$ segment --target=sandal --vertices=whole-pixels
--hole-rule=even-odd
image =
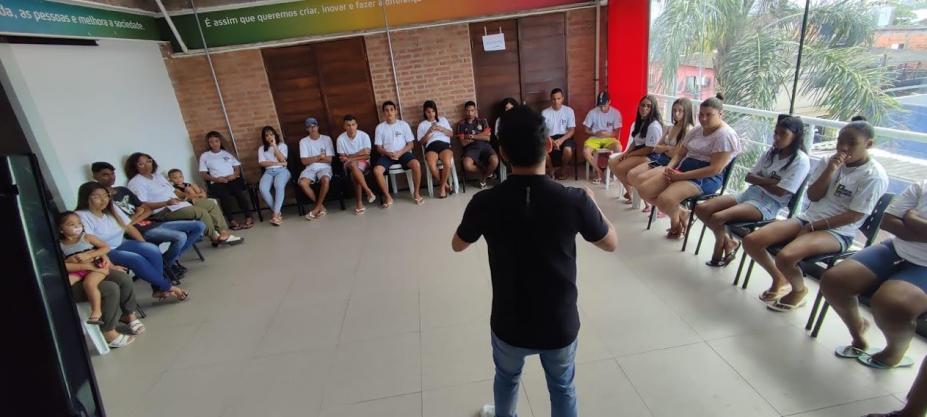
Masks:
[[[145,326],[140,320],[136,319],[129,322],[122,322],[130,327],[130,335],[139,335],[145,332]]]
[[[626,204],[632,204],[632,198],[629,192],[625,192],[623,196],[624,200],[623,203]]]
[[[97,325],[103,325],[104,323],[101,318],[100,316],[91,316],[87,319],[86,324]]]
[[[858,362],[868,367],[876,369],[882,369],[905,368],[912,367],[914,364],[914,359],[904,355],[900,362],[892,366],[883,363],[878,361],[872,355],[865,353],[856,358]]]
[[[870,354],[870,352],[855,347],[851,345],[844,346],[839,346],[835,349],[834,353],[837,357],[841,358],[850,359],[854,359],[858,358],[863,355]]]
[[[592,184],[596,185],[601,184],[601,180],[599,178],[595,178],[592,180]]]
[[[419,196],[415,198],[414,201],[416,205],[422,205],[424,202],[424,198],[421,196]]]
[[[727,265],[722,263],[724,261],[717,259],[712,259],[708,261],[707,260],[706,265],[712,267],[722,267]]]
[[[787,286],[780,287],[777,291],[773,292],[767,290],[762,293],[758,298],[765,303],[775,302],[786,295],[791,291],[791,285],[785,285]]]
[[[354,214],[357,215],[361,215],[365,213],[366,209],[365,207],[360,207],[362,208],[355,208],[354,210]]]
[[[781,300],[767,305],[767,309],[778,312],[790,312],[800,308],[804,306],[807,301],[807,297],[803,296],[801,300],[794,304],[790,304],[781,302]]]
[[[393,202],[394,201],[387,201],[389,202],[384,202],[381,206],[381,208],[386,209],[390,208],[392,206]]]
[[[720,260],[720,265],[718,266],[724,267],[728,265],[733,262],[736,258],[739,250],[741,248],[742,242],[738,241],[737,245],[736,245],[732,251],[731,251]]]
[[[245,224],[240,227],[243,229],[249,229],[253,227],[254,226],[254,222],[252,218],[247,218]]]
[[[243,226],[237,222],[235,221],[231,221],[230,223],[229,221],[229,226],[230,230],[238,231],[243,229]]]
[[[118,348],[125,347],[135,341],[135,337],[129,335],[121,334],[107,344],[111,348]]]
[[[372,194],[368,194],[368,198],[367,199],[368,203],[373,203],[376,201],[376,197],[375,194],[371,193]]]

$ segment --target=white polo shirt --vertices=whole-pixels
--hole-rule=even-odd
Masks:
[[[885,212],[902,219],[908,210],[914,209],[919,215],[927,217],[927,180],[923,180],[912,184],[900,194],[896,196],[890,205]],[[899,256],[912,263],[921,266],[927,267],[927,243],[906,241],[896,237],[894,240],[894,247]]]
[[[874,158],[870,157],[868,162],[860,166],[854,167],[842,166],[832,174],[826,193],[820,200],[811,203],[807,210],[797,217],[803,220],[815,221],[827,218],[850,211],[866,214],[856,222],[839,227],[830,229],[841,235],[855,238],[857,230],[874,208],[880,198],[887,190],[889,182],[888,177],[883,167]],[[829,159],[820,160],[810,178],[811,185],[819,178],[826,168]]]
[[[565,134],[567,130],[575,128],[575,113],[569,106],[563,105],[559,110],[555,110],[551,107],[546,108],[542,112],[548,131],[549,136],[561,135]]]
[[[805,152],[799,150],[791,164],[789,164],[791,156],[783,157],[773,156],[771,160],[768,153],[761,155],[757,160],[750,172],[755,175],[766,178],[777,179],[780,181],[775,186],[789,192],[781,196],[776,196],[767,192],[765,188],[759,187],[761,191],[769,197],[784,205],[788,203],[794,193],[796,193],[810,171],[810,160],[808,156]]]
[[[353,155],[365,149],[372,149],[369,135],[362,131],[357,130],[354,139],[350,138],[346,132],[342,132],[337,139],[337,152],[345,156]]]
[[[136,175],[128,182],[127,186],[142,202],[162,202],[178,197],[175,191],[175,187],[163,176],[156,172],[150,179],[140,174]],[[175,211],[192,205],[187,202],[180,203],[153,210],[153,213],[158,213],[162,211],[166,208],[170,211]]]
[[[375,140],[374,145],[381,146],[388,152],[396,152],[405,147],[408,142],[414,141],[414,136],[408,123],[402,120],[398,120],[391,124],[384,121],[377,125],[375,132]]]
[[[239,166],[242,164],[232,154],[224,150],[218,152],[206,151],[199,157],[199,172],[208,172],[211,177],[223,177],[233,175],[235,166]]]
[[[431,135],[428,144],[435,142],[433,141],[444,142],[450,144],[452,140],[443,132],[438,130],[434,130]],[[431,122],[424,120],[418,125],[417,134],[417,139],[421,142],[423,137],[427,134],[428,130],[435,122]],[[453,131],[450,126],[449,121],[443,117],[438,117],[436,121],[437,124],[449,130]]]
[[[608,112],[602,112],[598,106],[588,112],[583,124],[586,127],[595,132],[604,131],[613,132],[622,127],[622,121],[620,113],[614,107],[609,107]]]

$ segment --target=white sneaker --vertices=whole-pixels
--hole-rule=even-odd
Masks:
[[[482,408],[480,413],[480,417],[495,417],[495,409],[494,405],[485,404]]]

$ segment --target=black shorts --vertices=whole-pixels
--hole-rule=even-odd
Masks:
[[[483,141],[476,141],[464,147],[463,156],[465,158],[469,158],[482,167],[488,166],[491,155],[492,156],[496,154],[489,142]]]
[[[434,152],[439,154],[445,150],[452,148],[450,144],[446,142],[433,140],[425,147],[425,152]]]
[[[402,154],[398,160],[393,160],[388,157],[384,155],[380,155],[375,162],[374,166],[381,166],[388,171],[390,167],[395,164],[400,164],[403,169],[409,169],[409,163],[415,159],[414,155],[410,152]]]
[[[562,165],[562,149],[569,147],[575,150],[576,148],[575,140],[571,138],[565,141],[561,144],[560,149],[553,149],[550,154],[553,164],[556,166]],[[550,138],[556,140],[562,137],[564,135],[555,135]]]

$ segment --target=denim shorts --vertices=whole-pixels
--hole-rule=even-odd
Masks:
[[[702,195],[711,195],[716,193],[721,188],[722,182],[723,174],[718,174],[713,176],[702,178],[688,180],[701,190]],[[701,168],[707,167],[711,163],[689,158],[685,158],[678,168],[682,172],[686,172]]]
[[[657,164],[657,166],[664,166],[668,165],[670,161],[670,157],[665,154],[661,153],[652,153],[647,156],[651,161]]]
[[[862,250],[849,258],[861,264],[874,273],[880,285],[889,280],[897,280],[904,281],[916,286],[927,294],[927,267],[914,264],[900,257],[894,247],[894,239],[889,239]]]
[[[853,237],[842,235],[832,230],[823,230],[832,235],[837,241],[840,246],[840,253],[847,251],[852,244],[854,239]],[[810,221],[798,218],[792,218],[796,221],[802,226],[807,225]]]
[[[748,204],[756,208],[762,215],[764,220],[772,220],[777,216],[782,207],[782,203],[774,199],[757,186],[754,185],[749,187],[743,192],[735,196],[735,199],[738,204]]]

